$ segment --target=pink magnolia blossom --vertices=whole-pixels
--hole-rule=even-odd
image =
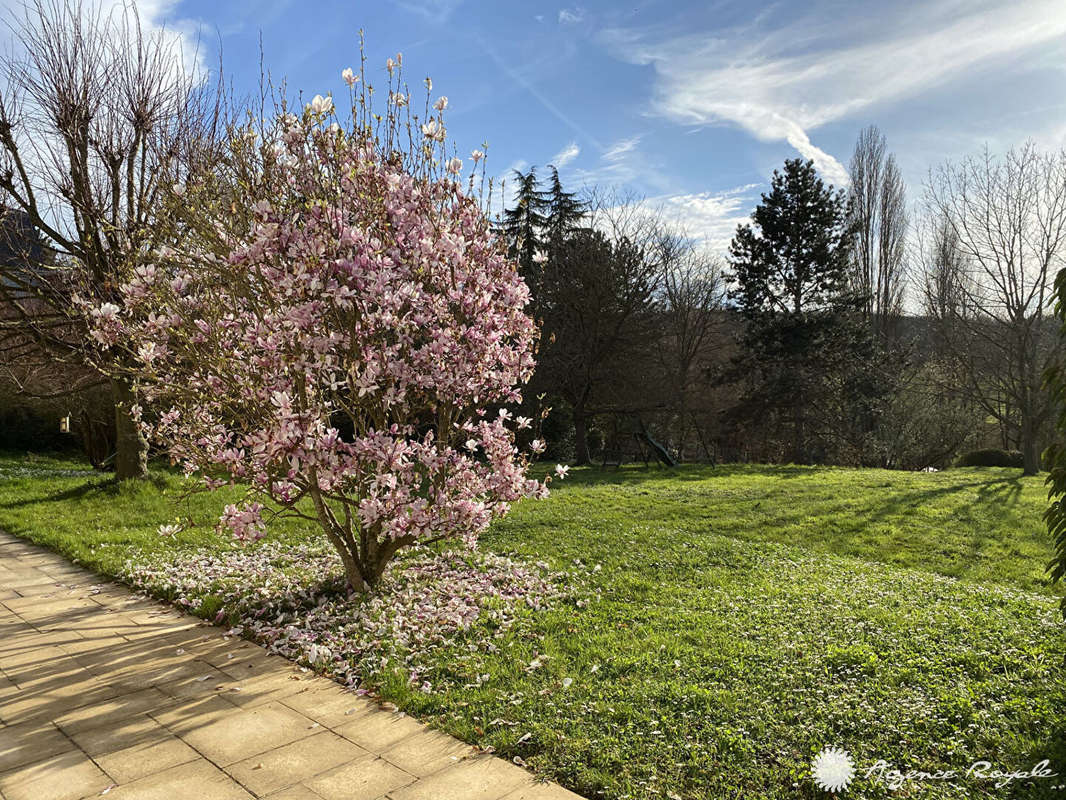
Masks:
[[[316,96],[300,118],[281,112],[251,151],[247,137],[234,137],[233,163],[242,164],[239,181],[203,175],[204,189],[194,196],[223,197],[220,213],[191,209],[188,240],[121,287],[123,313],[109,303],[91,312],[99,341],[127,349],[142,396],[153,408],[143,425],[190,474],[201,473],[208,489],[235,482],[247,486],[247,501],[227,506],[220,522],[243,540],[262,537],[268,508],[314,521],[340,554],[353,589],[373,587],[398,549],[453,537],[473,546],[480,532],[522,497],[544,497],[547,483],[526,477],[527,461],[516,446],[510,413],[487,410],[521,401],[519,388],[532,374],[535,325],[526,312],[530,292],[496,239],[477,198],[466,195],[436,144],[396,158],[395,139],[368,133],[369,108],[345,130],[324,129],[316,123],[334,107],[328,97]],[[433,119],[422,127],[429,142],[443,142],[443,123]],[[387,120],[398,128],[395,104]]]

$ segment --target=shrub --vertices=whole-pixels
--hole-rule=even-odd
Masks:
[[[138,389],[155,405],[146,432],[163,443],[189,474],[203,473],[208,489],[228,483],[248,486],[244,502],[226,507],[221,523],[242,539],[260,538],[270,511],[300,516],[318,525],[340,555],[351,587],[362,592],[378,583],[391,559],[403,548],[456,537],[469,544],[516,499],[546,494],[546,483],[526,478],[527,459],[515,447],[514,430],[532,425],[508,412],[533,370],[534,323],[524,311],[530,292],[497,242],[473,189],[472,172],[465,191],[460,179],[463,161],[444,152],[444,97],[426,105],[426,119],[413,117],[397,63],[389,59],[388,109],[374,115],[363,75],[345,71],[353,112],[347,121],[337,116],[332,98],[316,96],[297,117],[282,103],[267,124],[252,123],[233,131],[224,167],[173,188],[187,238],[121,288],[122,302],[90,309],[98,338],[113,347],[129,341]]]
[[[990,448],[971,451],[960,456],[956,462],[956,466],[963,467],[998,467],[1023,468],[1023,454],[1019,451]]]

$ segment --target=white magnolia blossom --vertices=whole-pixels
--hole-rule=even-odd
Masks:
[[[333,109],[333,103],[330,97],[324,97],[316,94],[309,105],[312,112],[317,115],[323,115],[331,113]]]
[[[431,120],[421,126],[423,135],[427,138],[438,141],[443,141],[445,137],[445,130],[443,125],[436,120]]]

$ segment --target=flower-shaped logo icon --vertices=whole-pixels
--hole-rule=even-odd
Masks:
[[[814,780],[817,786],[827,792],[836,792],[847,788],[854,777],[855,771],[853,760],[846,750],[834,746],[823,748],[814,758],[812,762],[812,772]]]

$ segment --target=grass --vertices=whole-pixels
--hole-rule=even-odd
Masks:
[[[569,570],[590,601],[584,608],[568,603],[530,616],[491,653],[443,652],[427,695],[384,673],[377,684],[382,695],[449,732],[523,762],[590,798],[782,798],[826,796],[812,786],[809,759],[826,744],[842,745],[854,755],[861,773],[846,797],[1066,797],[1056,781],[1015,781],[999,790],[988,780],[916,785],[893,792],[862,772],[879,758],[901,769],[964,769],[981,758],[1010,771],[1027,768],[1045,757],[1066,774],[1066,639],[1054,592],[1043,581],[1051,546],[1040,518],[1047,497],[1041,480],[1003,469],[958,469],[932,474],[807,467],[727,466],[711,468],[576,470],[543,501],[522,503],[483,538],[483,548]],[[128,557],[233,547],[210,530],[225,497],[200,495],[175,506],[180,480],[163,472],[147,484],[118,486],[101,478],[69,473],[74,463],[0,459],[0,527],[54,548],[106,574],[117,575]],[[194,518],[200,527],[163,540],[154,531],[177,516]],[[278,522],[270,538],[291,541],[315,536],[292,522]]]

